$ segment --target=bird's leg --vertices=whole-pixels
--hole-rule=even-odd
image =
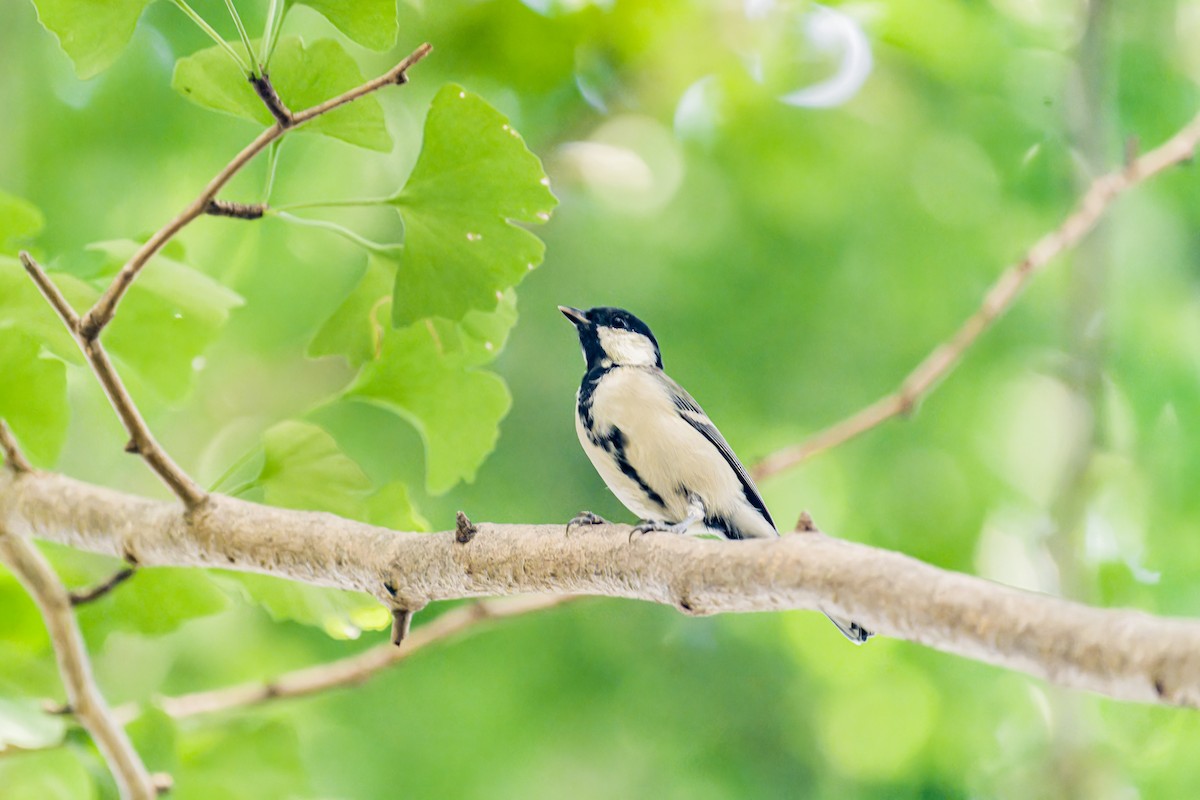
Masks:
[[[565,534],[569,535],[571,531],[572,527],[584,525],[593,525],[608,524],[608,521],[590,511],[584,510],[579,513],[567,523]]]
[[[681,534],[686,533],[691,526],[704,518],[705,513],[702,501],[694,494],[689,494],[688,514],[684,519],[674,523],[645,519],[641,520],[638,525],[631,529],[630,542],[635,534],[642,534],[652,531],[657,531]]]

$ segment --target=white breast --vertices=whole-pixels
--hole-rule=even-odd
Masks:
[[[669,388],[655,369],[620,367],[610,372],[598,385],[593,396],[592,409],[595,430],[603,437],[616,427],[624,433],[626,459],[643,482],[662,498],[664,506],[647,502],[646,495],[637,482],[619,470],[612,454],[591,442],[577,414],[577,430],[581,443],[604,481],[625,506],[641,518],[675,522],[687,517],[687,493],[698,494],[708,512],[723,514],[731,518],[741,515],[745,504],[741,484],[736,475],[708,440],[678,414]]]

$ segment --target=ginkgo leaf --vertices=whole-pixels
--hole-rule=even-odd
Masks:
[[[393,323],[399,327],[433,316],[458,321],[471,309],[493,311],[503,292],[515,285],[543,259],[544,245],[537,236],[514,223],[537,224],[548,220],[556,202],[539,159],[530,151],[506,118],[480,97],[452,84],[442,88],[433,100],[424,128],[424,139],[418,159],[403,189],[390,200],[403,218],[405,233],[393,295]]]
[[[395,264],[373,254],[368,257],[367,268],[356,287],[318,331],[307,349],[310,357],[332,355],[344,356],[352,366],[358,366],[377,357],[384,328],[388,324],[392,289],[395,278]]]
[[[356,0],[350,3],[343,0],[285,0],[289,8],[295,5],[305,5],[320,13],[349,38],[364,46],[377,51],[387,50],[395,44],[398,30],[395,0]]]
[[[61,360],[42,353],[42,343],[36,338],[16,328],[0,330],[0,413],[0,418],[7,421],[26,453],[36,464],[50,466],[55,462],[65,440],[69,412],[66,394],[66,366]]]
[[[271,505],[302,510],[328,511],[348,518],[385,524],[389,521],[408,522],[417,520],[404,488],[387,487],[383,497],[371,492],[372,482],[353,459],[346,455],[328,432],[308,422],[287,419],[264,432],[262,446],[237,463],[222,484],[237,482],[240,496],[259,499]],[[390,617],[374,613],[380,604],[367,594],[314,586],[269,576],[244,573],[225,573],[219,579],[249,599],[263,606],[273,618],[317,626],[336,638],[355,638],[363,627],[386,627]],[[391,515],[387,521],[377,520],[387,511]],[[247,471],[257,468],[257,475],[250,476]]]
[[[169,399],[180,399],[190,390],[202,354],[217,336],[233,310],[244,303],[239,295],[203,273],[177,260],[159,254],[142,272],[129,291],[105,334],[105,342],[115,357],[135,371],[140,379]],[[105,261],[97,279],[103,284],[132,254],[138,245],[133,241],[120,240],[90,244],[89,250],[103,254]]]
[[[45,219],[40,209],[25,199],[0,191],[0,251],[15,252],[16,245],[38,234],[44,226]]]
[[[271,61],[269,72],[272,84],[286,105],[297,112],[316,105],[365,82],[361,70],[340,42],[330,39],[320,39],[307,45],[297,36],[280,39]],[[201,106],[267,125],[275,122],[245,76],[217,45],[177,61],[171,86],[191,101]],[[299,128],[300,132],[320,133],[359,146],[384,152],[392,150],[393,142],[387,130],[382,108],[374,96],[366,96],[317,118]]]
[[[141,14],[149,0],[34,0],[40,23],[57,38],[61,47],[73,63],[78,76],[83,79],[91,78],[111,65],[128,44]]]
[[[478,369],[480,352],[498,352],[498,342],[488,351],[486,343],[475,339],[467,331],[451,323],[427,321],[403,328],[386,330],[382,336],[379,358],[367,364],[346,396],[370,401],[403,417],[419,431],[426,451],[426,487],[430,493],[443,493],[462,480],[472,481],[479,466],[495,446],[500,422],[510,409],[511,397],[503,380],[493,373]],[[513,322],[516,316],[506,310],[492,313],[504,315]],[[444,334],[454,331],[454,341],[443,341]]]

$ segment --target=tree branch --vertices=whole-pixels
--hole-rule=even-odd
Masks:
[[[150,800],[157,796],[157,785],[133,747],[121,725],[117,722],[95,683],[84,644],[73,613],[68,593],[40,552],[26,539],[0,528],[0,557],[30,594],[41,612],[54,647],[59,668],[72,711],[91,735],[113,774],[122,797],[137,800]]]
[[[938,569],[903,555],[810,533],[771,540],[722,541],[653,534],[629,542],[627,526],[598,526],[567,538],[561,525],[476,525],[477,533],[468,543],[457,543],[455,530],[436,534],[400,533],[323,514],[272,508],[217,495],[187,516],[174,504],[150,501],[50,474],[36,473],[19,477],[0,476],[0,516],[14,533],[39,536],[86,550],[120,556],[131,553],[141,565],[215,567],[264,573],[315,584],[370,592],[390,607],[419,608],[427,602],[469,597],[551,592],[630,598],[671,605],[688,614],[815,609],[856,620],[879,633],[1120,699],[1200,707],[1200,622],[1158,617],[1132,610],[1103,610]]]
[[[331,689],[362,684],[379,672],[407,659],[416,652],[479,627],[482,623],[514,617],[555,607],[577,599],[569,596],[539,595],[500,601],[483,600],[448,611],[430,622],[414,629],[406,639],[403,649],[387,644],[379,645],[353,656],[287,673],[267,682],[254,682],[218,689],[159,699],[157,703],[165,713],[176,719],[246,707],[280,699],[300,697]],[[141,709],[136,703],[114,709],[117,718],[127,723],[140,715]]]
[[[0,450],[4,453],[6,467],[15,474],[19,474],[32,472],[33,468],[24,455],[5,420],[0,419]]]
[[[140,455],[190,511],[205,501],[207,494],[183,469],[176,464],[154,438],[141,414],[120,378],[100,341],[84,337],[80,328],[81,320],[46,272],[27,252],[21,251],[20,259],[27,272],[75,338],[130,437],[126,450]]]
[[[1138,158],[1130,160],[1123,168],[1104,175],[1092,182],[1075,209],[1058,228],[1042,237],[1020,261],[1006,269],[986,293],[981,305],[949,339],[935,347],[901,383],[897,390],[796,445],[783,448],[764,458],[750,469],[756,479],[762,480],[792,468],[895,417],[909,413],[936,384],[956,367],[965,352],[1011,305],[1033,276],[1059,255],[1075,246],[1094,226],[1119,195],[1174,165],[1190,161],[1200,143],[1200,119],[1199,115],[1164,144]]]
[[[291,124],[285,126],[279,122],[264,131],[232,159],[209,183],[197,198],[146,241],[120,270],[108,288],[79,322],[79,332],[85,341],[94,340],[114,316],[117,306],[136,277],[154,255],[181,230],[198,217],[206,213],[217,194],[246,164],[287,131],[296,128],[313,119],[385,86],[406,83],[406,71],[431,52],[432,46],[423,43],[388,72],[340,95],[304,111],[290,115]]]

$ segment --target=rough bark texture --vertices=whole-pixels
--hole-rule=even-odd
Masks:
[[[731,542],[652,533],[629,541],[626,526],[597,526],[565,536],[563,525],[498,525],[477,522],[475,537],[459,544],[454,530],[431,534],[400,533],[319,513],[282,510],[215,495],[189,514],[174,504],[146,500],[50,474],[32,473],[0,477],[0,523],[14,533],[41,537],[88,550],[131,559],[144,566],[199,566],[261,572],[315,584],[371,592],[391,607],[417,609],[434,600],[540,592],[624,597],[672,605],[688,614],[815,609],[859,620],[875,632],[1125,700],[1200,706],[1200,622],[1162,618],[1132,610],[1103,610],[939,569],[906,556],[813,533],[792,534],[776,540]]]

